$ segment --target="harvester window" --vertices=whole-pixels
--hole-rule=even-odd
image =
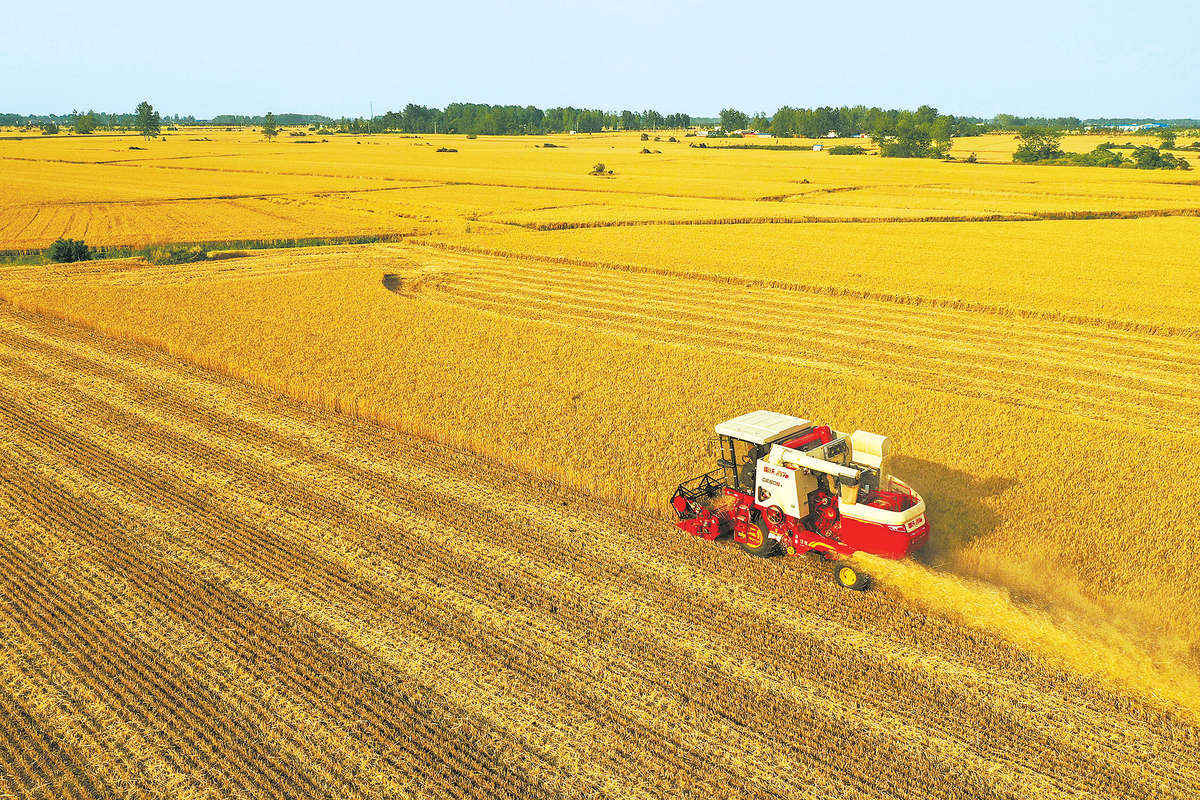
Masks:
[[[719,437],[720,454],[717,462],[718,466],[723,469],[727,485],[733,487],[737,487],[737,465],[733,445],[733,440],[729,437],[723,435]]]
[[[753,491],[753,465],[747,474],[743,469],[747,462],[753,464],[759,456],[754,444],[722,435],[721,440],[721,457],[718,462],[719,466],[723,468],[729,485],[745,491]],[[745,481],[746,475],[750,475],[750,481]]]
[[[750,458],[752,445],[747,442],[735,439],[733,442],[735,456],[734,461],[740,466],[746,462]]]

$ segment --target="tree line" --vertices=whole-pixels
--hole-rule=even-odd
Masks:
[[[356,133],[372,131],[393,131],[415,134],[449,133],[484,135],[534,135],[569,132],[589,133],[622,130],[684,129],[691,126],[691,116],[683,113],[663,115],[653,110],[638,112],[625,110],[620,113],[570,107],[557,107],[544,110],[531,106],[454,103],[440,109],[410,103],[401,111],[390,111],[367,122],[363,120],[338,120],[337,127]]]
[[[1060,146],[1061,134],[1053,128],[1035,125],[1021,127],[1018,134],[1021,142],[1011,159],[1016,163],[1133,168],[1146,169],[1191,170],[1190,164],[1184,158],[1174,155],[1171,150],[1177,149],[1176,138],[1171,129],[1158,129],[1161,142],[1157,148],[1147,145],[1119,144],[1108,142],[1101,143],[1089,153],[1064,152]],[[1199,142],[1178,149],[1200,149]],[[1127,156],[1121,150],[1131,151]]]
[[[884,157],[943,157],[948,149],[952,137],[979,135],[987,129],[986,123],[976,118],[940,114],[937,109],[925,104],[915,111],[859,106],[852,107],[803,109],[784,106],[769,117],[762,113],[749,116],[737,109],[722,109],[720,116],[721,131],[727,135],[737,131],[748,130],[780,137],[818,138],[866,136],[872,139]]]
[[[148,139],[159,134],[165,122],[167,127],[198,125],[259,126],[272,139],[280,127],[305,125],[325,131],[358,134],[393,131],[412,134],[533,135],[569,132],[634,131],[689,128],[694,119],[686,113],[662,114],[654,110],[617,112],[561,106],[545,110],[532,106],[453,103],[441,109],[414,104],[370,118],[334,118],[313,114],[219,115],[210,120],[197,120],[191,116],[162,117],[145,101],[131,115],[73,111],[70,115],[41,117],[0,114],[0,124],[42,129],[42,133],[55,134],[64,126],[82,135],[98,130],[136,130]],[[1060,134],[1080,131],[1089,126],[1094,133],[1110,130],[1075,117],[1020,117],[1000,113],[989,120],[942,114],[927,104],[914,111],[858,106],[807,108],[780,107],[771,117],[760,111],[752,116],[733,108],[721,109],[720,131],[726,135],[747,129],[780,137],[817,138],[863,136],[871,138],[885,157],[944,157],[952,138],[998,131],[1042,130]],[[1157,131],[1160,135],[1173,133],[1177,127]],[[1188,124],[1194,120],[1171,120]]]

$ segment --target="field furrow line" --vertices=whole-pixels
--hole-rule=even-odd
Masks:
[[[193,673],[203,671],[207,682],[217,687],[219,692],[238,695],[231,704],[252,711],[254,719],[272,731],[268,746],[276,750],[274,765],[288,776],[284,779],[266,776],[277,787],[276,796],[308,796],[317,786],[335,784],[345,764],[345,759],[332,760],[308,747],[301,762],[296,744],[308,745],[307,741],[296,739],[293,733],[281,730],[278,722],[286,713],[264,705],[264,699],[231,691],[240,682],[230,679],[228,667],[217,673],[194,657],[194,643],[206,632],[201,630],[198,636],[176,626],[150,638],[150,644],[160,652],[169,653],[177,662],[186,662]],[[130,595],[122,575],[136,575],[139,564],[127,561],[120,562],[121,573],[100,577],[91,563],[93,547],[76,547],[71,556],[55,566],[59,573],[70,575],[79,598],[97,607],[112,606],[115,612],[109,617],[142,635],[147,630],[146,605],[129,605],[137,602],[137,594]],[[76,530],[91,528],[93,541],[103,540],[105,530],[144,530],[138,523],[108,514],[101,514],[93,507],[80,504],[76,497],[69,497],[52,484],[40,483],[36,492],[48,508],[45,519],[38,523],[42,538],[31,535],[22,537],[22,542],[30,552],[44,551],[48,545],[60,550],[69,542],[87,537],[64,535],[53,534],[56,519],[71,518],[89,523],[75,526]],[[338,794],[343,797],[360,796],[353,784],[339,785]],[[320,775],[315,779],[301,779],[297,766],[304,762],[303,773],[311,773],[315,766]],[[214,764],[221,760],[211,747],[204,751]],[[145,755],[134,758],[126,752],[126,758],[132,761],[143,760]],[[123,605],[117,600],[118,595],[129,598]],[[182,787],[175,786],[170,793],[178,794]],[[179,646],[180,640],[187,640],[182,651]],[[267,687],[268,698],[277,700]],[[244,734],[253,735],[254,731],[241,729]],[[329,738],[322,732],[317,738]],[[50,539],[49,545],[41,539]]]
[[[38,720],[35,714],[17,697],[0,686],[0,770],[14,795],[19,797],[91,798],[112,793],[112,788],[90,775],[84,766],[85,760],[75,748],[59,740]]]
[[[320,593],[320,588],[325,587],[327,593],[342,602],[352,601],[357,607],[368,607],[378,613],[399,603],[400,598],[363,594],[365,587],[344,575],[339,580],[334,564],[314,561],[309,555],[305,569],[297,569],[287,566],[299,560],[295,558],[296,550],[294,546],[285,549],[282,556],[277,555],[273,558],[257,543],[243,536],[240,541],[241,545],[248,542],[251,549],[248,553],[238,549],[238,541],[224,539],[220,535],[207,539],[203,544],[228,549],[234,568],[244,569],[244,562],[239,558],[248,555],[252,564],[283,585],[298,578],[307,578],[311,590]],[[326,699],[325,713],[331,712],[340,717],[350,713],[328,703],[329,699],[338,697],[342,694],[335,686],[329,685],[320,696]],[[385,730],[390,724],[388,715],[375,715],[376,724],[383,727],[373,741],[380,743],[393,740],[394,736],[386,734]],[[324,663],[317,675],[340,674],[347,681],[353,676],[347,674],[345,668],[332,663]],[[136,483],[152,478],[131,467],[129,482]],[[292,684],[294,690],[304,692],[313,675],[308,675]],[[146,590],[147,598],[157,597],[166,590],[161,586],[154,590]],[[448,785],[466,784],[467,780],[465,775],[448,781]],[[86,454],[89,460],[100,461],[100,454],[96,449]],[[51,444],[59,451],[65,450],[65,441],[61,438]],[[163,507],[162,501],[171,499],[152,495],[151,499]],[[180,602],[188,595],[167,594]],[[254,660],[254,653],[243,653],[244,658]],[[127,569],[125,574],[138,574],[136,569]],[[279,659],[289,658],[288,653],[280,652]],[[446,734],[443,730],[435,739],[444,739]],[[332,570],[336,576],[331,579],[326,577]],[[446,762],[443,766],[453,766],[453,762]],[[93,540],[87,546],[97,546]],[[205,630],[204,626],[199,626],[197,630]],[[276,540],[279,545],[283,540]]]
[[[856,300],[837,302],[821,297],[808,298],[793,292],[767,292],[751,289],[738,290],[733,299],[735,307],[770,309],[766,319],[749,314],[735,321],[712,310],[711,291],[690,294],[686,282],[674,283],[667,295],[661,285],[643,281],[626,293],[608,277],[566,273],[550,278],[539,276],[535,281],[518,269],[481,275],[480,270],[462,269],[437,274],[418,273],[413,289],[429,285],[436,289],[466,284],[477,293],[508,292],[516,299],[528,298],[531,303],[548,296],[587,298],[587,305],[606,310],[644,309],[649,316],[657,317],[660,325],[682,319],[701,320],[718,334],[722,329],[785,332],[807,338],[817,335],[813,327],[792,322],[795,315],[818,321],[820,332],[851,338],[894,338],[897,333],[904,334],[899,341],[919,341],[922,354],[933,344],[939,351],[949,348],[977,359],[980,355],[1036,361],[1044,357],[1056,358],[1060,364],[1078,370],[1080,359],[1109,362],[1119,359],[1120,373],[1108,363],[1094,368],[1125,379],[1132,369],[1132,377],[1158,380],[1161,388],[1189,378],[1200,365],[1200,347],[1190,342],[1146,335],[1124,337],[1096,335],[1093,331],[1072,331],[1068,325],[999,318],[979,323],[961,312]]]
[[[249,773],[239,759],[217,772],[214,761],[204,755],[218,749],[228,758],[241,751],[242,736],[253,737],[253,728],[245,722],[229,719],[231,710],[215,704],[178,672],[178,665],[160,664],[154,654],[98,619],[73,599],[70,591],[54,582],[7,542],[0,542],[0,551],[7,566],[3,588],[18,600],[13,605],[22,612],[17,621],[27,642],[43,642],[59,652],[72,654],[67,663],[73,679],[104,696],[111,706],[133,716],[143,730],[152,731],[162,753],[176,770],[191,773],[218,789],[254,792],[264,788],[253,783],[257,773]],[[179,738],[186,731],[187,740]]]
[[[407,693],[391,699],[391,709],[378,708],[378,692],[364,692],[360,671],[372,665],[352,662],[359,659],[346,651],[344,643],[323,634],[298,618],[282,619],[210,580],[199,583],[181,571],[168,572],[163,565],[139,555],[139,547],[110,530],[106,535],[98,532],[80,539],[80,546],[94,549],[102,562],[116,556],[110,568],[127,577],[142,598],[197,633],[211,636],[234,655],[244,667],[272,680],[284,679],[291,691],[308,698],[321,713],[356,731],[391,767],[392,772],[401,776],[428,757],[420,755],[420,742],[435,741],[446,745],[455,740],[452,731],[431,728],[420,708],[434,709],[442,704],[434,697],[427,698],[419,708]],[[436,755],[433,762],[451,770],[441,784],[448,787],[482,786],[480,795],[473,790],[460,796],[495,796],[479,780],[487,769],[473,754],[481,743],[494,743],[496,738],[483,736],[477,744],[464,743],[449,754],[474,770],[460,773],[456,763]],[[406,741],[419,748],[406,756],[391,744]],[[517,776],[511,775],[492,784],[494,788],[512,785]],[[279,667],[293,664],[304,665],[301,672],[280,671]],[[128,550],[111,550],[123,541]],[[101,550],[107,545],[113,556],[105,556]],[[366,677],[379,670],[367,668]],[[403,722],[413,727],[406,731]]]
[[[786,343],[798,346],[807,344],[825,350],[853,350],[861,356],[863,341],[872,349],[891,356],[907,350],[914,357],[926,357],[933,346],[940,352],[958,353],[957,363],[973,364],[991,360],[1003,362],[1006,370],[1018,366],[1036,376],[1061,380],[1063,371],[1093,376],[1090,380],[1111,383],[1115,389],[1129,391],[1150,382],[1156,384],[1154,395],[1179,388],[1179,381],[1186,381],[1191,373],[1161,362],[1150,362],[1144,357],[1125,358],[1129,353],[1109,353],[1105,359],[1120,359],[1120,371],[1110,363],[1098,364],[1100,353],[1075,348],[1038,346],[1021,340],[1020,349],[1009,351],[1000,348],[1001,341],[1012,345],[1014,333],[1024,338],[1024,331],[993,332],[988,342],[963,337],[959,330],[931,328],[926,322],[903,325],[891,320],[866,319],[859,323],[836,320],[815,328],[798,325],[786,318],[782,309],[765,320],[750,319],[736,324],[696,310],[704,304],[682,304],[673,307],[670,301],[652,302],[599,293],[583,302],[578,291],[555,292],[513,282],[497,286],[480,286],[467,279],[468,286],[456,285],[452,277],[427,282],[443,293],[477,300],[496,296],[519,302],[521,310],[516,312],[513,304],[504,304],[508,317],[527,313],[523,306],[543,306],[576,310],[580,319],[625,317],[647,320],[647,327],[696,329],[697,336],[710,341],[730,336],[746,342],[755,336],[780,350]],[[884,341],[892,348],[886,351],[879,350]],[[1097,363],[1090,365],[1080,362],[1081,357]]]
[[[1068,323],[982,314],[965,314],[960,310],[856,298],[838,298],[792,291],[743,287],[732,290],[736,305],[769,309],[780,324],[788,325],[788,312],[820,316],[822,324],[883,327],[888,331],[901,331],[997,346],[1011,344],[1013,332],[1019,332],[1022,346],[1034,347],[1036,352],[1067,352],[1088,357],[1118,356],[1125,362],[1176,367],[1200,367],[1200,344],[1186,339],[1129,331],[1096,331]],[[518,262],[491,265],[451,261],[452,268],[441,273],[417,272],[417,283],[462,280],[476,281],[536,295],[554,289],[592,298],[601,303],[670,310],[670,314],[697,314],[697,310],[712,305],[713,287],[684,280],[672,281],[668,293],[661,282],[638,275],[596,273],[582,269],[570,270],[537,265],[530,267]],[[723,316],[717,315],[711,322],[729,324]],[[754,324],[756,319],[749,316],[744,322]]]

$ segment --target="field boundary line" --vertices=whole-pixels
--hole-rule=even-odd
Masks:
[[[1167,208],[1123,211],[1097,211],[1027,212],[899,217],[820,216],[808,215],[789,217],[783,216],[661,220],[615,220],[569,221],[545,223],[500,221],[504,224],[539,231],[549,231],[617,227],[635,227],[709,225],[790,224],[837,224],[1006,222],[1071,221],[1176,217],[1200,217],[1200,208]]]

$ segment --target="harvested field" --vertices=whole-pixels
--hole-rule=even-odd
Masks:
[[[287,401],[134,344],[117,342],[0,305],[0,559],[0,702],[5,707],[0,773],[5,792],[19,797],[133,795],[561,797],[1191,797],[1200,791],[1200,728],[1189,712],[1128,694],[882,593],[846,595],[819,566],[796,560],[753,561],[731,548],[699,543],[653,519],[521,475],[480,457]]]

